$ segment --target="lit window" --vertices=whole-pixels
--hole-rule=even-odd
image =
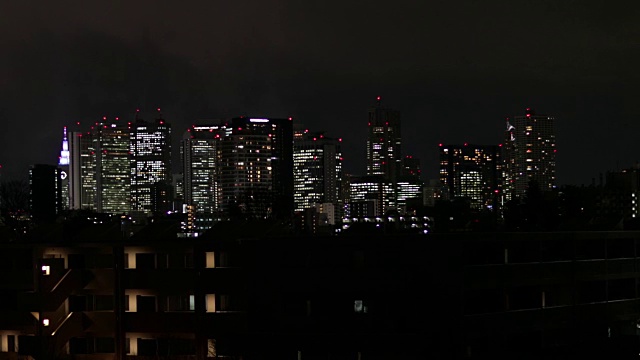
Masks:
[[[50,266],[46,265],[43,265],[41,269],[42,270],[42,274],[47,276],[50,275]]]
[[[43,326],[49,326],[50,322],[49,319],[44,318],[42,322]]]
[[[357,313],[367,313],[367,308],[364,304],[363,300],[355,300],[354,303],[354,312]]]

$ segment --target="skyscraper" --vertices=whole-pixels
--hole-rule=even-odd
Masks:
[[[293,163],[294,167],[294,200],[296,213],[320,204],[330,203],[334,206],[328,207],[339,214],[329,214],[329,218],[342,218],[341,210],[343,206],[343,201],[341,197],[342,177],[342,155],[340,146],[342,139],[327,138],[322,132],[312,133],[305,131],[302,136],[296,138],[294,145]]]
[[[168,204],[171,199],[161,199],[162,194],[168,195],[172,192],[168,190],[172,182],[171,163],[171,125],[163,119],[158,108],[158,118],[153,122],[144,121],[136,116],[135,120],[130,126],[131,179],[131,210],[143,212],[147,214],[164,210],[163,206],[153,206],[161,203]]]
[[[69,200],[71,209],[83,209],[94,210],[96,205],[96,196],[97,192],[96,185],[96,157],[93,137],[91,132],[84,132],[75,131],[70,133],[69,139],[69,149],[70,153],[69,164]]]
[[[383,108],[381,105],[381,98],[379,95],[376,100],[376,105],[369,109],[368,116],[367,162],[367,175],[380,175],[394,183],[402,172],[401,132],[400,113],[394,110]]]
[[[63,136],[62,147],[59,158],[58,162],[58,166],[60,170],[59,174],[61,182],[62,209],[67,209],[70,207],[69,174],[70,157],[69,144],[67,134],[67,129],[66,125],[63,129]]]
[[[183,160],[184,188],[184,200],[189,220],[187,231],[198,234],[211,227],[215,221],[225,219],[238,217],[256,219],[274,218],[279,219],[291,219],[293,214],[293,134],[292,119],[275,119],[239,117],[209,125],[193,126],[185,134],[181,148]]]
[[[408,155],[403,158],[403,167],[402,172],[396,183],[396,194],[398,209],[401,214],[409,212],[410,208],[419,206],[422,202],[423,192],[423,182],[421,178],[420,160],[410,155]]]
[[[466,143],[462,145],[446,145],[440,144],[440,181],[449,188],[449,198],[468,198],[472,209],[481,210],[494,210],[498,204],[501,187],[501,173],[500,146],[488,145],[474,145]]]
[[[533,109],[527,108],[524,116],[516,116],[506,122],[507,128],[505,132],[504,155],[504,183],[506,200],[524,196],[531,181],[537,184],[541,191],[548,191],[555,188],[555,162],[556,150],[555,145],[554,117],[545,115],[536,115]]]
[[[131,176],[129,146],[130,136],[128,126],[117,118],[109,120],[104,116],[101,122],[96,123],[93,137],[96,159],[96,208],[97,212],[114,213],[128,213],[131,208],[131,197],[130,193],[131,183]]]
[[[212,125],[194,125],[184,134],[181,146],[181,151],[183,162],[183,185],[184,203],[192,214],[194,221],[186,231],[200,233],[212,226],[215,218],[220,216],[221,207],[220,190],[218,174],[218,154],[221,137],[225,136],[227,130],[225,126],[210,124]]]
[[[257,118],[239,117],[224,124],[231,129],[221,140],[219,156],[220,166],[219,170],[221,195],[223,211],[228,214],[241,212],[243,217],[260,219],[264,218],[291,219],[294,207],[293,192],[293,127],[291,118],[287,119]]]

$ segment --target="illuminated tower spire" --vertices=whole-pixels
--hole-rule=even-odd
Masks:
[[[56,173],[60,176],[60,180],[62,200],[61,209],[67,209],[70,207],[69,180],[68,176],[69,172],[70,156],[69,145],[67,133],[67,129],[66,125],[63,129],[63,134],[62,149],[61,149],[58,163],[59,171]]]
[[[68,166],[69,164],[69,147],[67,135],[67,129],[66,125],[63,129],[63,135],[62,148],[60,153],[58,165],[63,166]]]

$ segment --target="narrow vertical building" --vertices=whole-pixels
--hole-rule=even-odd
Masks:
[[[524,116],[516,116],[511,119],[507,119],[506,126],[504,150],[504,164],[505,196],[506,200],[524,197],[530,184],[534,183],[542,191],[549,191],[555,188],[556,180],[555,168],[556,144],[554,125],[555,117],[546,115],[537,115],[533,109],[527,108]]]
[[[335,225],[335,219],[340,219],[342,216],[343,200],[341,196],[342,182],[342,165],[341,138],[337,139],[327,137],[321,132],[311,133],[306,130],[294,142],[294,152],[293,156],[294,170],[294,197],[295,211],[300,212],[313,207],[319,207],[323,204],[329,204],[333,206],[323,206],[325,210],[330,209],[333,213],[327,215],[329,219],[333,219],[329,224]]]
[[[122,123],[117,117],[111,121],[104,117],[101,122],[96,123],[93,137],[96,159],[96,211],[116,214],[129,213],[131,209],[131,199],[130,190],[131,186],[130,153],[130,138],[129,129],[126,123]]]
[[[410,210],[418,207],[422,204],[423,190],[423,182],[421,178],[420,160],[410,155],[408,155],[403,158],[403,167],[401,176],[398,179],[396,183],[397,201],[398,211],[402,214],[407,214],[413,212]]]
[[[70,209],[70,196],[69,177],[70,155],[69,147],[69,143],[67,135],[67,129],[66,125],[63,129],[63,136],[62,147],[58,161],[58,166],[60,170],[61,189],[62,203],[62,209]]]
[[[57,166],[51,165],[38,164],[31,166],[29,173],[29,188],[30,192],[29,203],[31,215],[35,223],[49,222],[54,221],[56,217],[63,209],[62,202],[62,187],[60,174],[60,170]]]
[[[96,198],[97,191],[96,186],[96,157],[92,132],[84,132],[75,131],[70,133],[69,140],[69,194],[70,208],[77,210],[81,209],[90,210],[95,210]]]
[[[218,158],[219,142],[226,133],[226,127],[216,124],[212,125],[193,125],[185,132],[181,145],[181,152],[183,161],[183,173],[182,188],[185,210],[194,221],[184,230],[190,233],[201,233],[210,228],[216,219],[220,217],[221,205],[218,166]]]
[[[163,119],[158,108],[158,118],[152,122],[138,118],[138,111],[135,120],[130,126],[131,179],[131,210],[144,213],[148,215],[168,210],[168,205],[171,199],[167,198],[172,194],[170,189],[172,180],[171,165],[171,125]]]
[[[381,176],[395,183],[398,177],[402,172],[401,131],[400,114],[398,111],[385,108],[381,106],[381,98],[379,95],[376,100],[376,105],[369,109],[368,116],[367,161],[367,175],[374,175]]]

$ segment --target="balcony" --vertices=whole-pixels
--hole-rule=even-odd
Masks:
[[[51,286],[43,284],[42,292],[32,291],[19,294],[18,300],[24,310],[33,311],[56,311],[60,306],[68,297],[74,291],[83,289],[91,280],[93,276],[89,272],[78,269],[69,269],[64,273],[60,279]]]

